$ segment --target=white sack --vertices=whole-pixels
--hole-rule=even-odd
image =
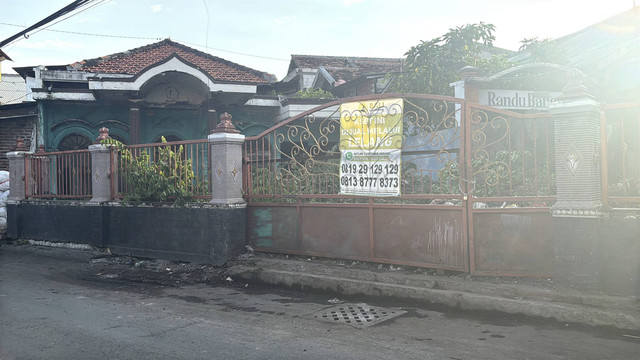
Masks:
[[[6,191],[4,192],[0,192],[0,207],[5,207],[6,205],[7,199],[9,195],[10,191]]]
[[[0,171],[0,192],[9,190],[9,184],[10,186],[9,177],[9,172],[7,171]]]

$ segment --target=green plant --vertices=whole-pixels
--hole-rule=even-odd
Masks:
[[[193,200],[191,189],[195,178],[191,159],[186,159],[184,155],[184,149],[182,145],[174,150],[169,146],[156,147],[152,153],[146,148],[135,154],[122,143],[112,139],[107,139],[101,143],[117,146],[120,154],[119,161],[124,180],[126,182],[127,190],[123,201],[139,201],[162,202],[172,201],[174,206],[182,206],[187,202]],[[166,144],[166,139],[162,136],[161,142]],[[202,183],[196,186],[203,186]]]
[[[294,96],[296,98],[319,99],[334,99],[335,95],[329,91],[326,91],[320,88],[308,88],[307,90],[301,91],[296,92]]]

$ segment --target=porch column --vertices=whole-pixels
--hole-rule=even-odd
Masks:
[[[207,112],[207,134],[211,134],[216,127],[217,123],[217,114],[216,110],[212,109],[208,109]]]
[[[130,144],[140,144],[140,108],[132,108],[129,110],[130,136]]]
[[[570,285],[597,289],[599,281],[598,246],[601,218],[606,214],[603,210],[601,185],[600,162],[600,103],[594,100],[581,81],[581,74],[575,69],[562,95],[549,108],[554,121],[555,139],[555,161],[557,202],[551,207],[551,212],[554,217],[555,249],[555,271],[558,282]]]
[[[223,113],[220,117],[221,121],[208,137],[210,145],[210,152],[212,179],[211,184],[212,198],[211,203],[216,204],[244,204],[245,202],[242,196],[242,148],[245,136],[241,134],[235,128],[231,121],[231,115],[227,113]]]
[[[91,169],[92,191],[92,199],[89,201],[93,203],[112,201],[111,184],[111,178],[112,174],[111,167],[111,146],[100,144],[101,140],[108,138],[108,128],[104,127],[100,129],[100,135],[93,144],[89,146],[89,150],[91,157]]]
[[[27,152],[23,138],[19,137],[17,140],[16,145],[13,151],[6,153],[9,163],[10,194],[9,192],[8,200],[13,201],[20,201],[26,199],[25,176],[25,155]]]

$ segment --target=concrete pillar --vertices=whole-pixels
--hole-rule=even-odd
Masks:
[[[19,201],[24,200],[26,196],[25,179],[25,154],[27,153],[23,138],[18,138],[14,151],[6,153],[9,163],[10,189],[8,200],[13,201]]]
[[[554,226],[555,280],[561,284],[597,290],[600,286],[599,244],[602,236],[601,232],[603,219],[606,214],[603,209],[602,199],[600,165],[600,104],[590,95],[582,84],[580,73],[575,70],[563,93],[549,109],[554,121],[555,140],[556,202],[551,208],[551,212],[555,219]]]
[[[588,218],[603,216],[600,165],[600,103],[594,100],[580,81],[580,75],[575,70],[568,85],[563,89],[563,93],[550,108],[550,113],[554,118],[555,138],[555,160],[557,201],[552,208],[552,216]]]
[[[241,134],[236,130],[231,121],[231,115],[225,113],[220,116],[221,121],[208,137],[210,145],[210,152],[212,179],[211,185],[212,197],[211,203],[216,204],[244,204],[245,202],[242,196],[242,147],[244,143],[245,136]]]
[[[89,150],[91,157],[92,194],[92,199],[89,201],[94,203],[110,201],[113,199],[112,192],[112,185],[111,181],[112,173],[112,168],[111,146],[99,144],[101,140],[108,138],[108,129],[104,127],[100,129],[100,135],[94,144],[89,146]]]

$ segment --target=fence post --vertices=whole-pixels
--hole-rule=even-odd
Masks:
[[[20,137],[16,140],[16,145],[13,151],[6,153],[9,162],[10,190],[8,200],[15,201],[20,201],[26,199],[25,172],[25,157],[28,150],[25,146],[24,142],[24,138]]]
[[[112,200],[112,188],[111,179],[112,173],[111,151],[110,146],[100,144],[101,140],[109,138],[108,128],[104,127],[99,130],[100,135],[93,144],[89,146],[89,150],[91,158],[91,172],[92,194],[91,202],[104,202]]]
[[[242,187],[243,183],[242,168],[242,147],[244,142],[245,136],[239,133],[235,128],[231,121],[232,117],[227,113],[223,113],[220,117],[221,121],[208,137],[210,147],[211,169],[211,184],[212,198],[211,203],[216,204],[242,204],[245,202],[242,196]]]
[[[557,200],[550,210],[554,217],[555,237],[555,267],[556,279],[567,284],[592,288],[598,286],[599,278],[598,249],[600,218],[606,215],[602,203],[600,164],[600,103],[593,99],[581,81],[581,73],[574,69],[562,94],[549,109],[554,121],[556,185]]]

